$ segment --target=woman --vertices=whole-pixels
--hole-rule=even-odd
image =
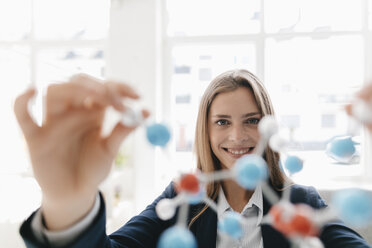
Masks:
[[[107,138],[100,137],[104,109],[111,105],[119,111],[124,109],[120,101],[121,97],[137,98],[137,94],[127,86],[111,82],[101,84],[93,79],[85,76],[75,78],[67,84],[49,86],[47,96],[46,120],[42,127],[36,126],[27,112],[27,103],[34,93],[30,90],[18,98],[15,104],[15,112],[28,144],[34,171],[43,193],[43,199],[41,209],[35,212],[21,227],[21,233],[26,243],[30,247],[155,247],[161,233],[176,222],[174,218],[168,221],[159,220],[155,212],[155,206],[162,198],[174,198],[176,193],[172,182],[161,195],[139,215],[133,218],[119,230],[109,236],[105,235],[105,211],[103,197],[97,194],[99,183],[107,176],[113,159],[121,142],[134,128],[126,127],[119,123]],[[201,100],[196,129],[195,148],[198,168],[205,173],[223,169],[230,169],[239,157],[253,152],[259,139],[257,124],[262,117],[268,114],[273,114],[273,109],[266,91],[261,83],[253,74],[243,70],[225,72],[212,81]],[[245,230],[244,239],[239,240],[237,245],[244,247],[289,247],[288,241],[277,231],[270,226],[261,224],[262,216],[266,214],[271,206],[262,194],[260,187],[250,191],[243,189],[232,180],[225,180],[221,183],[215,182],[207,186],[207,195],[224,207],[220,213],[216,213],[207,206],[200,204],[191,207],[188,220],[189,228],[195,235],[199,247],[219,247],[221,236],[217,231],[217,221],[225,211],[234,210],[246,216],[250,224]],[[320,236],[326,247],[369,247],[361,237],[341,223],[335,222],[324,227]],[[267,147],[264,155],[269,167],[269,183],[279,196],[284,183],[284,176],[278,166],[279,156]],[[304,202],[315,208],[323,208],[325,204],[313,188],[293,185],[291,193],[292,202]],[[148,116],[148,112],[143,110],[144,116]]]

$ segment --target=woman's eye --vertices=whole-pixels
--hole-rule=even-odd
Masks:
[[[260,119],[256,118],[253,118],[246,120],[246,123],[249,124],[257,125],[259,123]]]
[[[220,126],[227,125],[228,123],[228,121],[226,120],[219,120],[215,123]]]

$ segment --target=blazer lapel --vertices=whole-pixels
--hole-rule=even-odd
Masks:
[[[214,211],[209,208],[205,210],[205,211],[192,225],[190,229],[194,234],[197,241],[198,245],[199,248],[215,248],[216,246],[217,228],[217,215]]]
[[[290,244],[288,240],[278,231],[273,227],[272,226],[267,224],[263,224],[261,227],[261,231],[263,239],[263,243],[265,248],[289,248]],[[263,215],[265,216],[269,211],[271,207],[271,205],[265,197],[264,195],[263,197]],[[280,197],[281,193],[281,192],[275,191]]]
[[[261,231],[263,239],[263,243],[265,248],[290,248],[290,244],[288,240],[279,232],[272,227],[272,226],[266,224],[261,226]]]
[[[217,214],[212,210],[209,207],[193,224],[190,229],[194,234],[196,238],[199,248],[216,248],[217,226]],[[261,231],[263,239],[264,248],[290,248],[290,244],[288,240],[278,231],[270,225],[265,224],[261,226]],[[263,215],[265,215],[270,211],[271,205],[263,195]],[[203,204],[199,204],[192,207],[190,213],[190,217],[197,213],[201,210],[204,205]],[[275,191],[280,197],[281,192]]]

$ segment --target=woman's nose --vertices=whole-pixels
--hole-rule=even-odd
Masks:
[[[236,126],[232,126],[230,134],[230,139],[234,141],[239,141],[247,139],[247,135],[248,136],[243,127],[242,127],[238,125],[234,125]]]

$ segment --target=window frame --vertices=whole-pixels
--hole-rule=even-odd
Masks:
[[[27,39],[21,40],[0,40],[0,49],[6,49],[11,48],[15,46],[20,46],[29,49],[30,54],[29,55],[28,60],[30,72],[29,80],[23,85],[28,85],[33,86],[39,88],[39,85],[37,77],[38,66],[37,61],[38,55],[44,51],[50,49],[68,49],[91,48],[95,48],[104,51],[106,47],[107,37],[101,39],[71,40],[49,39],[46,40],[42,39],[37,39],[35,34],[34,27],[34,0],[29,0],[31,1],[30,8],[31,13],[30,18],[30,31]],[[30,163],[26,167],[26,171],[21,171],[19,174],[22,176],[32,176],[31,167],[31,162],[27,161]],[[41,111],[41,115],[44,114],[42,109]],[[38,91],[42,91],[41,87]],[[105,64],[107,59],[104,59]]]
[[[265,45],[267,40],[271,38],[284,38],[289,39],[301,37],[319,38],[330,37],[345,35],[358,35],[363,37],[364,49],[365,53],[364,60],[364,84],[371,82],[372,78],[372,27],[369,27],[369,17],[372,13],[369,13],[369,8],[372,4],[372,0],[362,0],[362,28],[358,31],[328,31],[306,32],[278,33],[266,33],[264,29],[265,25],[265,17],[264,0],[261,0],[260,31],[255,34],[221,35],[217,35],[173,37],[167,35],[167,16],[166,1],[162,1],[162,32],[164,44],[163,45],[163,77],[164,81],[163,88],[166,89],[162,96],[168,101],[163,103],[163,114],[167,114],[171,113],[171,106],[172,102],[170,89],[172,84],[172,58],[171,54],[174,47],[185,45],[227,44],[240,43],[251,43],[255,45],[256,49],[256,75],[265,83]],[[361,158],[362,173],[357,176],[339,176],[333,180],[336,182],[358,182],[358,185],[363,184],[369,184],[372,179],[372,154],[369,152],[372,148],[372,135],[363,130],[362,137],[364,145],[362,149]],[[175,146],[173,143],[168,149],[167,154],[175,152]]]

